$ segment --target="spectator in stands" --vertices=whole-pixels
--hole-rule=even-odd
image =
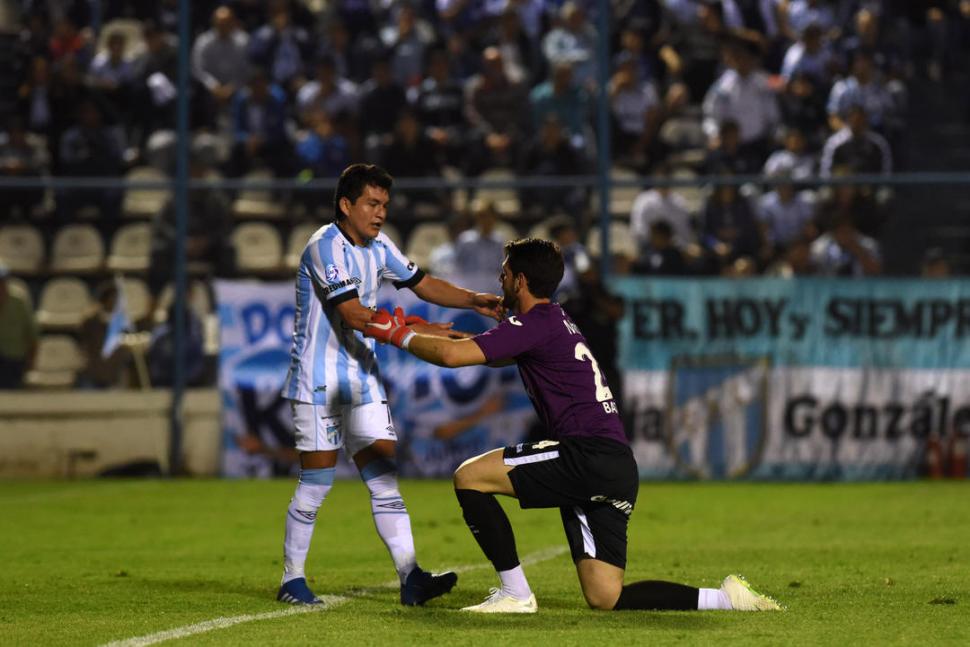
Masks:
[[[428,23],[417,16],[415,9],[408,1],[396,4],[397,12],[395,23],[384,26],[380,31],[380,37],[384,47],[390,52],[392,77],[399,86],[409,88],[417,85],[421,80],[424,67],[426,50],[433,42],[435,38],[434,31]]]
[[[806,238],[797,238],[783,252],[782,256],[769,265],[764,274],[765,276],[779,278],[791,278],[810,275],[814,272],[811,255],[811,243]]]
[[[330,56],[323,56],[318,60],[315,70],[315,77],[300,88],[296,96],[297,108],[302,120],[307,113],[323,110],[333,119],[338,120],[356,115],[358,98],[357,89],[354,83],[347,79],[338,75],[334,59]]]
[[[658,134],[664,115],[664,108],[660,101],[655,85],[641,74],[642,66],[633,53],[624,52],[615,59],[616,70],[609,83],[609,92],[612,116],[615,124],[613,131],[613,154],[617,160],[628,160],[628,164],[641,169],[647,168],[660,158],[662,151]]]
[[[370,151],[376,150],[382,136],[389,134],[394,130],[398,114],[407,104],[405,91],[393,78],[389,59],[385,53],[374,60],[372,66],[372,76],[360,88],[359,115],[358,119],[360,132],[365,139],[365,146]]]
[[[34,315],[26,299],[18,293],[11,290],[8,281],[9,271],[6,266],[0,264],[0,389],[16,389],[22,386],[24,375],[33,364],[38,342],[38,330]]]
[[[715,136],[709,140],[709,149],[706,154],[703,166],[706,173],[713,175],[727,173],[742,175],[754,174],[758,172],[762,165],[763,154],[753,147],[744,147],[741,142],[739,124],[732,119],[726,119],[721,123]]]
[[[272,2],[269,11],[269,21],[254,32],[248,46],[248,55],[251,63],[266,70],[272,83],[291,92],[295,92],[305,73],[305,67],[314,52],[308,32],[301,26],[293,24],[287,1]]]
[[[212,28],[197,37],[192,49],[192,73],[196,81],[203,85],[210,99],[213,112],[220,112],[228,105],[235,92],[244,86],[249,78],[249,65],[247,55],[249,40],[248,34],[237,27],[236,18],[232,10],[226,6],[221,6],[212,13]]]
[[[830,93],[827,106],[830,128],[834,131],[838,131],[845,125],[844,121],[850,109],[854,106],[862,106],[868,116],[868,122],[874,129],[882,132],[887,124],[893,117],[894,101],[889,91],[877,74],[872,54],[866,50],[858,50],[853,57],[851,75],[834,83]]]
[[[467,213],[462,212],[454,212],[445,222],[448,232],[449,240],[432,249],[428,260],[429,270],[433,275],[448,278],[454,277],[457,269],[456,242],[460,235],[470,227],[470,220]]]
[[[51,90],[52,86],[49,61],[41,56],[31,59],[25,81],[18,87],[18,112],[30,132],[46,134],[50,129],[54,120]]]
[[[811,244],[812,263],[817,273],[824,276],[871,276],[880,274],[882,270],[881,252],[878,243],[873,239],[861,233],[856,227],[850,215],[841,213],[837,218],[831,230],[823,234]]]
[[[93,100],[84,100],[77,109],[78,125],[67,130],[61,138],[60,147],[61,174],[69,176],[94,177],[118,177],[124,172],[125,138],[120,127],[109,127],[104,124],[101,110]],[[92,205],[98,207],[104,225],[116,222],[120,214],[122,191],[117,188],[99,189],[59,189],[56,193],[57,218],[62,222],[71,219],[79,208]]]
[[[79,30],[70,17],[64,16],[55,22],[48,49],[50,59],[53,63],[57,63],[66,58],[73,58],[79,60],[81,65],[86,65],[91,56],[92,44],[91,32],[87,29]]]
[[[950,277],[952,273],[950,264],[943,251],[940,247],[932,247],[925,252],[922,258],[920,269],[920,276],[924,278],[937,279]]]
[[[567,0],[561,7],[559,14],[559,24],[548,32],[542,40],[542,52],[548,64],[552,67],[561,64],[571,65],[574,70],[575,82],[584,87],[591,87],[595,84],[596,74],[596,48],[597,34],[592,25],[587,21],[585,12],[579,4],[571,0]]]
[[[733,38],[728,41],[724,48],[724,61],[728,69],[717,80],[705,96],[703,106],[705,131],[712,140],[717,134],[719,124],[729,119],[735,121],[739,127],[740,146],[745,157],[756,160],[757,168],[761,167],[767,155],[769,143],[781,119],[775,94],[769,85],[767,74],[759,69],[759,61],[755,43],[739,38]]]
[[[505,242],[495,229],[500,216],[494,203],[477,199],[472,205],[473,227],[461,233],[455,243],[456,271],[461,275],[470,277],[464,283],[470,290],[485,289],[489,284],[489,277],[494,274],[496,263],[500,266],[504,255],[504,246]],[[490,281],[494,284],[494,276]]]
[[[410,89],[408,93],[409,102],[413,107],[427,135],[438,147],[450,164],[460,167],[460,161],[464,155],[462,148],[467,127],[464,112],[464,98],[462,86],[450,73],[447,50],[441,47],[429,50],[427,74],[418,87]]]
[[[659,54],[675,84],[682,84],[678,94],[683,94],[690,103],[700,102],[715,80],[721,63],[721,43],[727,32],[724,16],[724,4],[688,1],[684,3],[686,11],[671,23],[672,33],[669,41],[661,45]]]
[[[523,25],[520,12],[527,3],[523,3],[517,8],[515,3],[508,3],[489,32],[484,37],[484,45],[497,47],[501,52],[507,76],[514,82],[523,82],[534,86],[538,81],[539,64],[537,60],[538,52]]]
[[[47,151],[40,145],[32,140],[20,118],[15,117],[8,120],[6,131],[0,139],[0,177],[9,178],[38,178],[46,173],[48,164]],[[43,200],[44,190],[40,187],[33,188],[5,188],[0,210],[8,219],[16,209],[24,219],[30,218]]]
[[[350,162],[348,142],[334,129],[333,121],[327,112],[321,109],[314,109],[305,116],[307,130],[302,133],[295,147],[295,151],[298,158],[302,177],[308,178],[336,178]],[[316,196],[321,199],[325,196]]]
[[[115,31],[108,34],[107,39],[107,49],[97,54],[93,59],[88,70],[88,84],[97,91],[109,102],[115,112],[126,116],[131,113],[131,99],[135,78],[135,69],[132,63],[125,55],[127,44],[127,37],[121,32]]]
[[[383,54],[383,46],[375,35],[365,32],[352,37],[345,24],[339,19],[331,18],[326,24],[317,57],[333,59],[338,76],[349,80],[358,86],[370,78],[374,58]]]
[[[869,128],[868,115],[864,106],[860,104],[853,104],[847,108],[845,125],[827,140],[822,152],[820,164],[820,176],[830,178],[834,167],[843,167],[853,174],[880,174],[887,175],[892,172],[892,156],[889,145],[885,138]]]
[[[815,176],[818,160],[816,155],[808,151],[806,138],[803,132],[796,127],[786,128],[783,140],[785,147],[772,153],[764,165],[763,171],[764,175],[773,175],[777,173],[790,173],[793,180],[802,180]]]
[[[784,58],[781,71],[782,78],[787,82],[797,73],[801,73],[811,78],[821,87],[827,87],[834,71],[835,61],[832,51],[823,40],[822,28],[817,23],[809,23],[801,33],[799,40],[789,47]]]
[[[706,203],[701,230],[704,247],[711,252],[716,260],[721,266],[728,265],[741,256],[765,257],[765,246],[755,214],[748,199],[741,195],[735,185],[725,184],[716,188]]]
[[[812,238],[814,234],[814,202],[808,192],[798,192],[792,182],[784,182],[775,185],[758,199],[756,213],[763,229],[763,235],[768,244],[777,250],[785,248],[797,239],[805,237]],[[786,165],[778,165],[769,176],[776,180],[792,180],[794,169]]]
[[[854,61],[857,51],[865,51],[869,53],[876,68],[892,74],[902,73],[904,68],[902,53],[898,45],[892,45],[884,36],[878,15],[869,7],[861,7],[853,17],[854,33],[847,35],[838,42],[844,61]]]
[[[567,132],[571,143],[579,149],[585,148],[585,133],[589,116],[589,98],[585,89],[573,81],[573,67],[568,63],[559,63],[553,66],[550,79],[533,88],[529,97],[532,109],[533,125],[537,129],[544,121],[547,116],[554,115]]]
[[[555,114],[548,114],[540,126],[537,135],[529,141],[523,153],[519,168],[521,175],[532,176],[564,176],[581,175],[586,167],[579,151],[569,142],[568,134],[562,126]],[[552,213],[559,211],[574,213],[582,209],[586,199],[586,191],[584,187],[564,186],[562,187],[523,188],[519,192],[519,198],[523,210],[531,212]]]
[[[548,222],[548,229],[551,239],[558,244],[562,253],[564,262],[564,274],[553,296],[554,300],[561,302],[579,296],[581,289],[579,276],[589,270],[591,262],[584,245],[580,242],[574,216],[562,214],[553,218]]]
[[[782,91],[778,97],[782,123],[787,127],[805,133],[809,147],[818,150],[829,133],[825,97],[822,90],[810,76],[801,72],[796,72],[791,79],[784,83]]]
[[[783,33],[791,40],[796,40],[801,33],[810,25],[816,25],[824,35],[831,37],[836,37],[840,34],[834,11],[826,0],[792,0],[779,5],[783,18],[781,25]]]
[[[411,110],[406,108],[399,113],[394,133],[382,148],[380,165],[394,177],[429,178],[440,177],[442,172],[441,162],[438,148],[422,129],[415,113]],[[447,194],[434,189],[416,189],[405,192],[399,191],[395,195],[406,200],[408,205],[422,203],[444,208],[447,203]]]
[[[633,273],[661,276],[681,276],[689,273],[688,265],[683,252],[676,242],[673,229],[670,223],[663,219],[657,219],[650,224],[648,235],[644,244],[640,246],[640,252],[632,268]]]
[[[141,136],[138,140],[144,143],[154,131],[164,129],[174,129],[177,91],[175,84],[177,80],[177,44],[173,36],[163,31],[152,21],[143,24],[142,33],[145,43],[145,50],[133,63],[135,74],[135,102],[137,115],[134,121],[141,126]]]
[[[235,251],[230,240],[233,221],[229,200],[223,192],[216,189],[205,188],[188,191],[188,216],[185,246],[187,266],[190,273],[198,275],[232,276],[235,272]],[[176,204],[171,198],[152,221],[150,266],[148,280],[150,291],[157,297],[166,283],[172,280],[174,254],[176,239]],[[210,142],[200,138],[191,145],[189,171],[191,179],[204,179],[214,167],[216,154]]]
[[[271,85],[266,72],[259,68],[252,70],[250,82],[233,97],[232,108],[234,143],[227,171],[228,175],[238,177],[248,172],[256,163],[265,163],[279,177],[292,175],[292,148],[286,130],[287,104],[285,92],[278,85]]]
[[[154,387],[171,387],[174,383],[175,341],[175,303],[169,309],[165,320],[157,325],[152,331],[148,351],[148,365],[151,382]],[[184,308],[183,346],[184,376],[185,384],[189,386],[200,386],[205,378],[205,363],[203,329],[201,322],[191,308]]]
[[[132,357],[130,348],[124,344],[118,344],[108,356],[103,355],[104,342],[112,315],[118,296],[118,291],[114,280],[102,282],[96,289],[95,300],[90,313],[82,321],[79,331],[79,342],[85,359],[84,364],[78,376],[77,387],[99,389],[125,386],[130,376]]]
[[[488,47],[482,53],[482,72],[468,80],[465,90],[465,108],[467,121],[474,130],[472,136],[478,145],[468,153],[466,172],[475,176],[487,168],[497,166],[512,167],[517,154],[516,143],[527,130],[529,117],[526,89],[522,83],[513,82],[506,74],[501,51],[494,47]]]
[[[679,246],[685,246],[696,242],[696,237],[692,223],[692,217],[687,203],[682,196],[668,186],[659,185],[641,192],[634,201],[630,216],[631,232],[638,243],[638,247],[642,248],[649,243],[651,226],[661,219],[666,221],[671,228],[674,243]],[[654,175],[662,181],[671,178],[672,170],[669,164],[665,162],[654,168]]]

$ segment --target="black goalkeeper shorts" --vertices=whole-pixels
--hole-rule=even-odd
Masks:
[[[583,437],[521,444],[504,448],[504,463],[513,467],[509,476],[522,509],[559,507],[564,528],[574,561],[588,556],[625,569],[626,564],[627,526],[636,501],[639,484],[638,469],[630,447],[610,440]]]

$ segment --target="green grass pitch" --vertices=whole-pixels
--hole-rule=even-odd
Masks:
[[[565,545],[557,511],[521,511],[512,501],[504,501],[517,534],[520,556],[540,554],[548,558],[526,568],[541,608],[535,616],[481,616],[457,612],[458,607],[478,602],[497,581],[463,523],[448,482],[412,481],[401,484],[411,515],[421,564],[430,569],[465,566],[454,592],[421,608],[401,608],[390,561],[373,528],[366,491],[359,482],[338,482],[321,510],[308,566],[313,588],[320,595],[341,596],[334,606],[316,612],[260,617],[289,608],[274,601],[279,575],[284,510],[294,484],[287,481],[139,481],[0,482],[0,645],[97,645],[129,639],[128,645],[154,644],[166,635],[138,641],[129,640],[211,621],[210,630],[167,641],[202,645],[601,645],[605,644],[748,645],[970,645],[970,483],[815,484],[643,484],[631,525],[627,579],[664,579],[714,587],[727,573],[738,572],[788,607],[781,613],[682,612],[593,612],[585,608],[568,554],[538,551]]]

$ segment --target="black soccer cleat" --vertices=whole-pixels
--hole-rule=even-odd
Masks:
[[[434,574],[424,571],[417,566],[407,577],[405,583],[401,585],[400,600],[402,605],[411,606],[421,606],[427,601],[450,592],[457,582],[458,576],[453,572],[447,572],[439,574]]]

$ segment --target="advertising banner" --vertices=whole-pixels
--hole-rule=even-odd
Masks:
[[[289,282],[217,281],[215,287],[221,326],[220,385],[223,401],[223,475],[236,477],[282,475],[293,471],[297,467],[289,402],[279,396],[288,366],[294,314],[294,286]],[[398,436],[399,469],[404,476],[449,477],[461,461],[485,451],[521,441],[535,417],[515,366],[495,369],[482,366],[446,369],[427,364],[396,348],[379,345],[377,354]],[[380,295],[379,307],[402,306],[406,311],[432,321],[453,321],[457,330],[480,333],[491,325],[487,319],[472,312],[444,308],[421,301],[408,289],[398,291],[387,285]],[[338,464],[339,477],[356,474],[352,465],[344,456]]]
[[[626,314],[620,326],[619,362],[624,374],[625,407],[641,475],[646,478],[866,479],[903,478],[926,474],[967,475],[966,451],[970,430],[970,282],[958,281],[808,279],[796,281],[778,279],[710,280],[624,278],[614,282],[614,289],[626,299]]]

